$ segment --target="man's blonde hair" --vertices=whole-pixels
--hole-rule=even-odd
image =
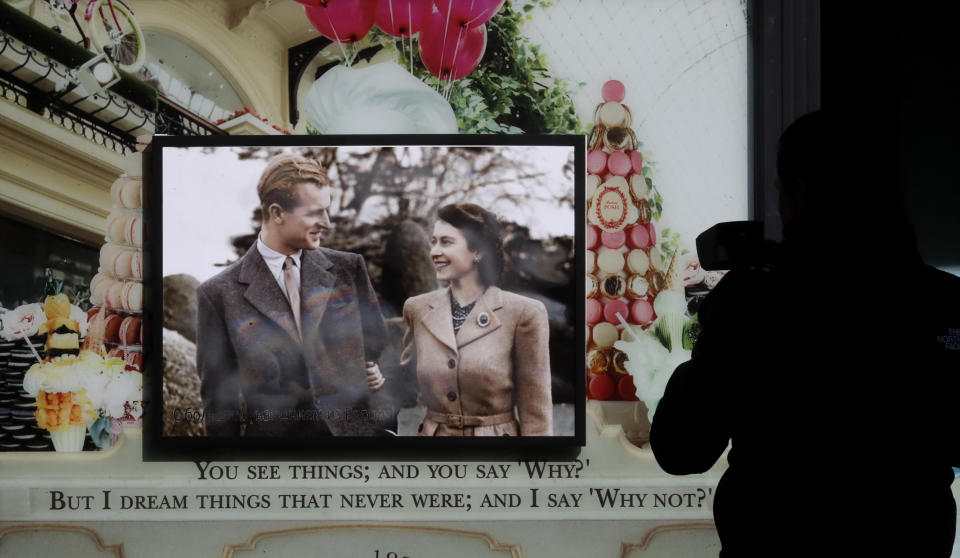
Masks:
[[[267,219],[269,206],[275,203],[286,211],[292,211],[296,205],[296,185],[305,182],[310,182],[322,187],[332,185],[325,169],[315,160],[296,155],[282,154],[271,159],[262,173],[257,188],[263,218]]]

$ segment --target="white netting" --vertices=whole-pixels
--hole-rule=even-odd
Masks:
[[[633,127],[643,145],[642,152],[652,154],[655,168],[654,182],[664,196],[662,225],[680,232],[682,245],[692,250],[695,236],[718,221],[746,219],[748,204],[748,180],[747,29],[743,0],[582,0],[557,0],[549,8],[537,8],[523,28],[534,43],[543,46],[552,75],[575,84],[586,81],[586,86],[574,90],[574,101],[581,119],[592,126],[593,110],[601,100],[600,87],[610,78],[623,82],[627,90],[624,102],[633,110]]]

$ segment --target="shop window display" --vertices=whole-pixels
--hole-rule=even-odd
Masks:
[[[63,291],[70,299],[72,303],[84,309],[89,308],[89,294],[90,280],[98,267],[98,249],[27,225],[0,215],[0,238],[5,239],[0,246],[0,259],[3,263],[4,271],[0,276],[0,308],[12,309],[23,304],[38,302],[44,291],[44,286],[49,277],[63,283]],[[7,239],[19,239],[12,243]]]

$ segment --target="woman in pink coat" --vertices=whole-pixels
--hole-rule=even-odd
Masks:
[[[552,436],[552,404],[549,356],[549,327],[546,309],[540,301],[502,290],[498,286],[503,264],[499,225],[495,215],[474,204],[453,204],[440,208],[433,230],[430,254],[440,281],[448,285],[444,288],[408,299],[402,308],[406,327],[402,360],[407,365],[416,367],[421,403],[427,407],[427,414],[419,429],[420,436]]]

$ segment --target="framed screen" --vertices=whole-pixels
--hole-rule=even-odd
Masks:
[[[162,288],[151,288],[147,314],[156,350],[147,357],[161,373],[152,386],[144,454],[147,459],[255,454],[258,459],[291,454],[325,457],[333,450],[445,449],[510,450],[558,449],[584,443],[583,342],[582,264],[573,256],[583,249],[584,138],[580,136],[310,136],[156,137],[151,147],[148,198],[150,264],[163,278]]]

